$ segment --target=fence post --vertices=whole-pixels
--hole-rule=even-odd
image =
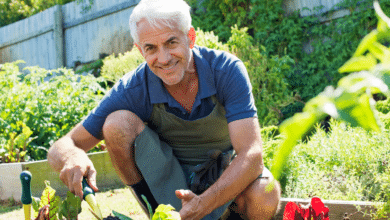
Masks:
[[[63,20],[62,7],[63,6],[59,5],[54,6],[56,7],[54,14],[54,25],[53,29],[54,33],[55,55],[55,68],[60,68],[65,66],[64,53],[64,43],[63,24]]]

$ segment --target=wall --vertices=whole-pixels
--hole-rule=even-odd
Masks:
[[[84,13],[82,9],[84,5],[74,2],[61,6],[57,5],[31,17],[0,28],[0,63],[10,62],[18,60],[23,60],[27,63],[20,65],[20,67],[31,66],[39,66],[48,69],[54,69],[65,66],[72,67],[77,60],[83,63],[91,62],[99,58],[99,54],[123,53],[132,49],[132,42],[128,25],[128,19],[134,7],[138,4],[140,0],[114,0],[110,1],[100,0],[95,0],[91,9]]]
[[[40,197],[45,187],[44,181],[46,180],[50,181],[51,187],[55,189],[57,195],[66,196],[68,189],[60,179],[59,174],[52,169],[46,159],[41,161],[17,163],[0,164],[0,201],[12,198],[17,201],[21,200],[22,185],[20,179],[20,173],[25,170],[27,170],[32,174],[31,187],[32,196],[36,197]],[[97,173],[97,186],[100,188],[120,188],[125,186],[117,175],[113,167],[108,152],[100,152],[94,153],[87,154],[93,163]]]

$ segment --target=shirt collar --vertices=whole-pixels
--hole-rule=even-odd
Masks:
[[[199,50],[199,46],[195,46],[192,50],[197,71],[199,79],[199,87],[198,93],[196,99],[201,99],[209,97],[216,94],[216,90],[213,76],[210,65],[206,59],[202,55]],[[167,103],[171,104],[171,99],[173,99],[163,85],[162,80],[155,75],[150,69],[146,63],[146,71],[148,83],[148,87],[151,104],[162,103]]]

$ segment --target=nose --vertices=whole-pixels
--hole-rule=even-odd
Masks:
[[[162,64],[168,64],[171,59],[172,55],[170,53],[168,49],[164,48],[163,48],[159,50],[157,57],[159,63]]]

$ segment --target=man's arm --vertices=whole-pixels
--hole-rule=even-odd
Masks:
[[[91,135],[81,124],[78,124],[66,135],[55,142],[50,148],[48,154],[48,161],[52,168],[60,173],[60,178],[68,187],[71,192],[82,198],[82,188],[81,183],[83,176],[86,176],[89,183],[94,190],[98,190],[96,186],[96,171],[91,161],[88,157],[86,153],[96,145],[100,140]]]
[[[262,153],[262,144],[260,132],[260,128],[257,118],[248,118],[234,121],[228,124],[231,141],[234,149],[237,155],[228,168],[224,171],[222,175],[212,186],[199,196],[192,195],[191,192],[183,191],[184,195],[179,192],[177,194],[179,198],[190,198],[187,200],[183,200],[188,204],[183,204],[183,207],[180,213],[183,219],[199,219],[210,213],[215,209],[223,205],[237,196],[262,173],[263,168]]]

